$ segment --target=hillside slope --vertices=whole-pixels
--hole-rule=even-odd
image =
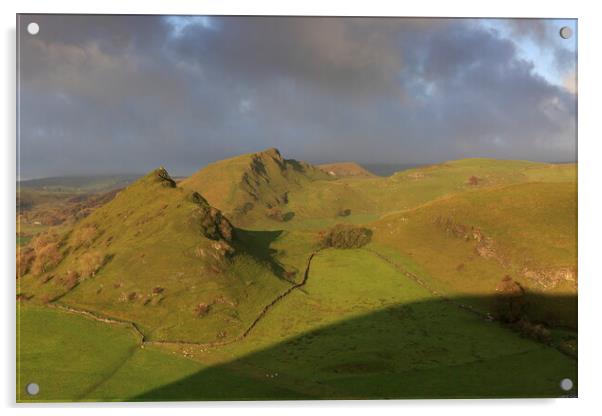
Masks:
[[[267,302],[291,284],[274,273],[269,256],[256,247],[253,233],[235,230],[225,216],[217,209],[209,205],[200,194],[179,188],[164,169],[157,169],[119,193],[114,199],[79,222],[67,233],[62,235],[47,233],[35,238],[29,245],[20,249],[18,290],[20,299],[35,303],[56,302],[124,320],[135,321],[148,339],[204,342],[225,341],[239,335]],[[238,235],[244,236],[244,244]]]
[[[535,162],[488,159],[465,159],[401,171],[389,177],[374,177],[356,176],[338,177],[331,180],[316,180],[290,192],[288,198],[287,210],[296,213],[292,219],[281,224],[271,224],[265,220],[253,226],[266,227],[275,226],[287,229],[317,229],[330,226],[340,222],[353,223],[366,223],[388,214],[405,211],[439,199],[461,194],[515,184],[536,182],[551,183],[576,183],[576,164],[551,164]]]
[[[253,219],[260,218],[267,215],[286,215],[286,205],[288,201],[288,194],[315,180],[330,179],[328,174],[310,164],[290,159],[283,159],[278,149],[273,148],[258,153],[248,154],[216,162],[209,165],[181,182],[181,187],[201,193],[206,197],[209,203],[223,211],[237,224],[247,223]]]
[[[575,183],[553,183],[529,182],[468,192],[431,202],[417,208],[384,216],[373,224],[375,244],[391,248],[420,265],[425,275],[431,276],[431,282],[445,293],[478,295],[493,294],[503,276],[509,275],[532,293],[540,293],[549,296],[577,296],[577,196]],[[569,326],[576,326],[576,309],[573,305],[550,304],[533,306],[536,318]]]

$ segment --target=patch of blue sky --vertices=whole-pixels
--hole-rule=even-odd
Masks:
[[[181,37],[184,32],[190,27],[201,27],[205,29],[215,29],[215,23],[210,16],[180,16],[175,15],[171,16],[165,16],[164,21],[170,26],[171,30],[171,36],[176,37]]]
[[[552,84],[564,86],[568,77],[573,76],[576,69],[577,59],[577,19],[549,19],[533,20],[534,25],[543,23],[543,30],[538,32],[526,30],[518,31],[510,19],[481,19],[478,23],[486,29],[496,31],[501,37],[512,41],[516,45],[518,57],[532,63],[535,72]],[[560,35],[560,29],[567,25],[572,31],[572,36],[568,39],[563,39]],[[569,53],[562,54],[560,59],[571,61],[558,62],[557,50],[563,50]],[[528,19],[524,25],[529,25]]]

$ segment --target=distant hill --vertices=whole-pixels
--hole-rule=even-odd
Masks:
[[[322,164],[317,166],[330,175],[336,177],[355,177],[359,176],[364,177],[371,177],[376,176],[359,164],[354,162],[342,162],[338,163]]]
[[[102,192],[111,190],[121,188],[133,182],[144,175],[141,174],[124,174],[120,175],[102,175],[52,177],[20,181],[19,184],[22,189],[32,189],[69,192]]]
[[[390,176],[395,173],[401,171],[427,165],[423,163],[413,164],[394,164],[372,163],[362,163],[361,165],[374,174],[380,176]]]

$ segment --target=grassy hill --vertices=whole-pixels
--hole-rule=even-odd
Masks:
[[[204,195],[211,204],[225,212],[237,224],[248,223],[254,219],[270,216],[282,221],[287,220],[286,216],[291,214],[286,210],[289,193],[302,188],[312,181],[329,179],[329,175],[318,168],[304,162],[284,159],[278,150],[273,148],[262,152],[244,155],[211,164],[181,182],[182,188],[197,191]]]
[[[359,174],[356,166],[345,164],[335,176],[314,165],[283,158],[276,148],[213,163],[177,184],[162,168],[149,173],[91,211],[89,215],[47,230],[19,247],[17,281],[21,345],[20,374],[27,379],[62,368],[75,374],[80,386],[66,397],[57,389],[44,390],[46,400],[153,400],[453,397],[559,397],[559,379],[570,376],[576,382],[577,206],[576,165],[488,159],[466,159],[401,171],[387,177]],[[89,367],[68,358],[78,349],[101,351],[106,336],[116,339]],[[512,320],[499,312],[505,307],[517,312]],[[61,341],[76,344],[61,356]],[[78,341],[78,330],[87,334]]]
[[[537,182],[512,185],[465,193],[438,200],[404,212],[384,216],[373,224],[374,240],[378,250],[391,255],[391,248],[399,256],[409,258],[421,267],[422,272],[436,288],[446,293],[476,295],[492,294],[503,275],[509,275],[531,292],[571,296],[577,296],[577,197],[574,183],[541,183]],[[534,318],[573,327],[577,325],[576,303],[566,305],[556,302],[541,309],[534,305]]]
[[[287,202],[280,210],[292,213],[290,220],[278,221],[262,215],[248,219],[246,226],[259,229],[276,229],[315,230],[341,223],[366,223],[377,219],[382,216],[411,209],[435,200],[453,195],[490,189],[506,185],[535,182],[559,183],[559,182],[576,184],[576,165],[572,164],[559,165],[524,161],[512,161],[489,159],[467,159],[401,171],[389,177],[367,177],[359,176],[322,179],[316,179],[300,187],[292,187],[287,196]]]
[[[267,256],[262,256],[259,245],[254,243],[254,234],[245,232],[243,240],[220,211],[210,206],[199,194],[179,188],[163,169],[157,169],[130,186],[63,235],[47,233],[32,241],[32,247],[23,248],[18,289],[21,297],[35,303],[57,302],[125,320],[135,321],[148,339],[167,339],[202,342],[227,341],[238,336],[266,303],[280,291],[290,286],[289,282],[275,274]],[[242,241],[254,248],[248,251]]]

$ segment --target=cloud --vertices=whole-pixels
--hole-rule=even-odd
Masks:
[[[570,83],[552,84],[534,70],[538,63],[521,56],[516,42],[471,20],[451,19],[220,17],[80,16],[43,15],[22,17],[40,22],[40,35],[20,34],[21,173],[25,177],[89,173],[142,172],[163,164],[178,174],[188,174],[211,161],[272,146],[280,147],[285,156],[318,162],[334,160],[393,163],[433,162],[463,157],[480,156],[543,160],[571,160],[575,158],[576,97]],[[540,36],[536,24],[521,29],[532,41]]]

